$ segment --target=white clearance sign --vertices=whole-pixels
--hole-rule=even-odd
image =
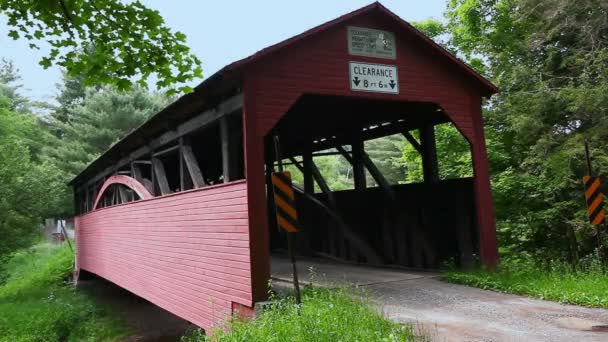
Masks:
[[[350,62],[350,80],[351,90],[356,91],[376,92],[383,93],[399,94],[398,74],[397,67],[392,65],[373,64],[369,63]]]

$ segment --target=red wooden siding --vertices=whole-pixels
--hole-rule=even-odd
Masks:
[[[231,315],[233,305],[252,306],[249,236],[246,189],[248,184],[244,181],[240,181],[101,209],[76,218],[77,268],[92,272],[205,329],[210,329]]]
[[[483,241],[482,252],[485,262],[493,263],[497,262],[495,230],[485,151],[480,111],[482,90],[462,70],[431,46],[420,43],[415,34],[403,29],[403,25],[387,14],[379,11],[374,11],[353,18],[298,41],[286,48],[277,50],[247,68],[244,80],[245,98],[244,109],[246,155],[250,220],[252,243],[253,266],[254,299],[261,298],[265,295],[265,282],[269,272],[267,264],[268,240],[266,225],[266,203],[264,199],[263,148],[263,138],[276,124],[301,95],[308,94],[322,94],[363,97],[390,100],[433,102],[440,105],[473,146],[473,154],[480,229]],[[394,95],[354,92],[350,90],[348,61],[358,61],[394,65],[398,66],[400,95]],[[348,25],[379,29],[394,32],[397,40],[397,60],[392,60],[348,55],[347,30]]]

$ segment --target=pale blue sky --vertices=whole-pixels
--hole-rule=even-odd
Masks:
[[[147,6],[159,10],[170,28],[187,34],[188,44],[203,63],[204,76],[208,77],[223,66],[233,61],[247,56],[267,46],[278,42],[351,11],[371,3],[371,0],[318,0],[296,1],[277,0],[247,1],[225,0],[215,1],[175,0],[140,0]],[[7,37],[6,20],[0,14],[0,58],[4,57],[13,60],[21,72],[24,87],[21,93],[37,100],[51,101],[56,91],[55,85],[60,79],[60,70],[55,67],[45,70],[37,64],[47,50],[43,48],[39,51],[31,50],[25,41],[13,41]],[[442,19],[445,8],[446,0],[385,0],[381,3],[407,21],[417,21],[429,18]],[[193,84],[198,84],[202,80],[196,80]]]

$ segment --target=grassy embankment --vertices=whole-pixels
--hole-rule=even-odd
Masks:
[[[443,277],[446,281],[487,289],[495,290],[503,292],[523,295],[570,304],[597,307],[608,308],[608,274],[604,273],[596,261],[590,260],[582,263],[574,272],[569,265],[558,263],[542,267],[530,260],[510,259],[506,258],[501,261],[500,269],[496,272],[489,272],[479,269],[470,272],[451,270],[445,273]]]
[[[10,276],[6,283],[0,286],[0,341],[114,341],[125,335],[126,331],[117,319],[111,317],[87,296],[77,291],[66,283],[71,273],[73,256],[71,251],[66,247],[59,247],[48,244],[41,244],[16,253],[6,266]]]
[[[423,340],[423,337],[416,337],[412,327],[394,323],[388,320],[375,310],[365,294],[358,291],[346,289],[331,290],[315,288],[308,288],[302,294],[302,305],[299,313],[293,297],[272,298],[272,304],[265,308],[264,312],[254,320],[233,320],[227,325],[225,330],[218,329],[209,337],[204,336],[199,332],[182,340],[186,341],[211,341],[218,342],[241,341],[293,341],[297,342],[338,341],[384,341],[389,342]]]

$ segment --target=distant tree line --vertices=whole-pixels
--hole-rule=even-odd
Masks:
[[[85,87],[81,79],[64,76],[63,80],[57,87],[56,104],[33,102],[19,94],[20,77],[12,62],[4,60],[0,64],[0,236],[0,264],[13,251],[28,245],[35,239],[44,218],[72,217],[73,213],[72,192],[66,184],[89,163],[125,135],[169,103],[173,99],[162,93],[149,92],[136,86],[129,91],[121,91],[112,86]]]

